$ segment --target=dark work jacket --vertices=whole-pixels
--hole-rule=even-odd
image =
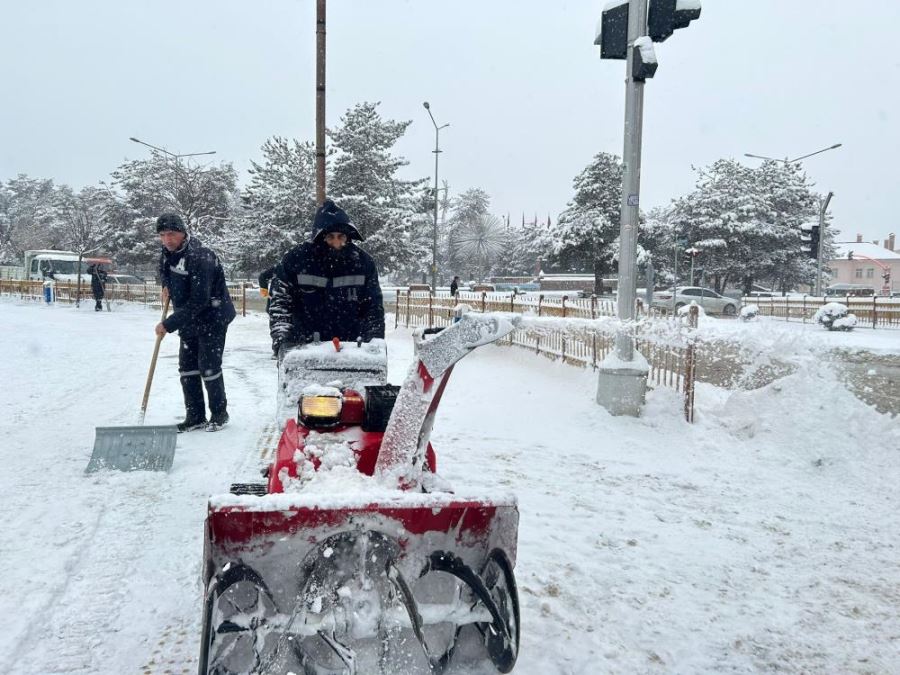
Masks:
[[[107,272],[97,266],[93,265],[87,268],[91,275],[91,285],[93,297],[96,299],[102,299],[104,296],[104,290],[108,275]]]
[[[272,295],[269,309],[270,319],[270,332],[274,343],[306,343],[317,339],[325,341],[335,337],[345,340],[383,338],[385,329],[382,296],[375,264],[371,256],[351,242],[340,251],[334,251],[323,241],[303,243],[290,250],[276,268],[276,275],[271,285]]]
[[[223,269],[215,254],[197,239],[189,236],[181,248],[171,254],[163,247],[160,258],[159,271],[161,284],[167,288],[175,310],[163,323],[168,332],[178,331],[182,337],[192,337],[203,332],[222,330],[234,319],[236,312],[227,288]]]

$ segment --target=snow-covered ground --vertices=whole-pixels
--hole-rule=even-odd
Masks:
[[[900,423],[862,404],[813,360],[791,376],[754,392],[732,393],[700,385],[695,425],[683,422],[679,396],[661,388],[650,393],[643,418],[612,418],[593,402],[595,375],[508,347],[487,347],[460,363],[444,398],[434,434],[440,474],[460,490],[514,492],[519,496],[520,524],[517,575],[522,606],[522,645],[516,674],[757,672],[900,673]],[[1,595],[5,629],[0,634],[0,673],[195,673],[199,641],[202,528],[207,498],[256,465],[275,400],[275,373],[262,316],[238,317],[229,333],[224,367],[233,423],[220,433],[181,435],[172,473],[83,473],[92,448],[94,426],[135,424],[157,316],[141,307],[117,307],[113,314],[8,301],[0,302],[4,330],[0,334],[0,443]],[[146,423],[173,423],[182,410],[176,370],[177,338],[165,339]],[[413,354],[407,329],[388,334],[391,380],[400,380]],[[721,331],[773,331],[781,323],[760,321],[758,329],[732,322]],[[860,330],[836,338],[854,341]]]
[[[809,320],[805,322],[795,319],[788,321],[781,318],[762,316],[746,321],[706,316],[699,324],[702,332],[705,336],[739,340],[750,348],[755,347],[766,351],[777,350],[781,355],[805,352],[816,353],[834,349],[864,350],[871,353],[900,355],[900,328],[874,328],[862,321],[851,331],[828,331],[822,326]]]

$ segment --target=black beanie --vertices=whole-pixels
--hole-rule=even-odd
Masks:
[[[182,219],[179,215],[172,213],[165,213],[158,217],[156,224],[157,233],[160,233],[164,231],[169,231],[186,233],[186,228]]]

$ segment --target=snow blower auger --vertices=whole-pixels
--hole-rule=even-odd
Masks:
[[[346,675],[439,673],[458,668],[510,672],[517,658],[520,631],[518,598],[513,571],[516,555],[518,512],[515,496],[473,496],[453,493],[435,473],[435,457],[429,442],[434,416],[454,364],[473,349],[502,338],[515,328],[511,320],[498,315],[467,315],[450,327],[416,332],[417,360],[400,389],[386,385],[365,388],[364,392],[318,384],[310,385],[301,394],[297,415],[288,420],[261,496],[251,495],[245,484],[238,493],[210,498],[205,536],[205,591],[200,675],[242,673],[300,673],[314,675]]]

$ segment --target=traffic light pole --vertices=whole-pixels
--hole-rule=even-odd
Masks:
[[[638,230],[644,82],[633,77],[633,67],[634,49],[628,48],[626,62],[626,91],[623,158],[624,166],[621,212],[617,310],[618,318],[624,322],[634,319],[635,304],[637,237]],[[639,37],[646,35],[647,17],[646,0],[630,0],[628,19],[628,46],[632,46]],[[616,354],[621,361],[629,362],[633,360],[634,346],[632,337],[624,331],[620,331],[616,338]]]
[[[830,201],[834,193],[829,192],[821,205],[819,215],[819,237],[817,255],[817,269],[815,291],[815,295],[818,297],[822,295],[822,265],[823,251],[825,236],[825,215]]]
[[[612,415],[639,416],[645,400],[649,367],[645,358],[635,350],[633,336],[627,323],[635,319],[637,237],[638,231],[644,80],[635,76],[635,53],[640,50],[635,43],[647,33],[647,0],[630,0],[628,10],[626,57],[626,93],[623,160],[624,164],[620,218],[617,313],[622,325],[616,335],[615,348],[599,365],[596,401]]]

